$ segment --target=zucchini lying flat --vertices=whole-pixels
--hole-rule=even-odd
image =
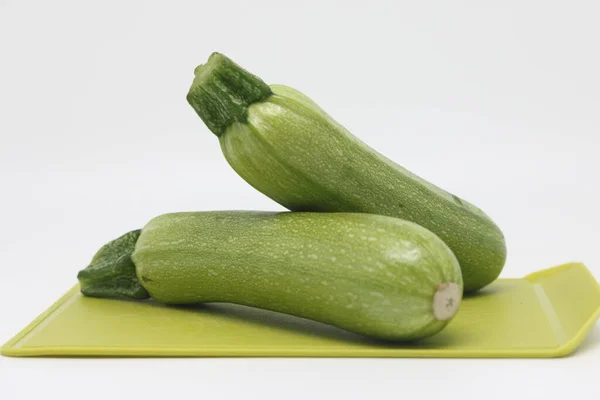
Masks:
[[[462,278],[459,265],[452,251],[435,234],[416,224],[395,218],[369,214],[335,213],[285,213],[238,211],[216,211],[165,214],[152,219],[143,229],[130,232],[102,247],[87,268],[78,273],[83,295],[97,297],[146,298],[150,296],[160,303],[185,304],[203,302],[228,302],[271,310],[319,321],[374,338],[393,340],[417,339],[435,334],[445,327],[458,310],[462,295]]]
[[[186,98],[211,131],[218,136],[223,154],[236,172],[252,186],[290,210],[298,211],[361,212],[398,217],[422,225],[436,234],[451,248],[459,261],[463,275],[465,291],[475,291],[490,283],[498,277],[505,263],[506,249],[503,234],[494,222],[482,211],[470,203],[431,184],[376,152],[351,134],[307,97],[294,89],[280,85],[268,85],[221,54],[213,53],[205,64],[196,68],[194,81]]]

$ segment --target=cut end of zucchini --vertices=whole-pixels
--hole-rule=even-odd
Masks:
[[[451,319],[455,314],[458,311],[462,297],[462,291],[458,284],[451,282],[439,284],[433,298],[433,311],[434,317],[438,320],[443,321]]]
[[[195,78],[187,95],[187,100],[210,130],[218,136],[222,134],[228,126],[235,122],[246,122],[248,107],[252,104],[263,100],[272,94],[270,87],[258,77],[246,71],[227,57],[219,53],[212,53],[205,64],[200,65],[195,68]]]

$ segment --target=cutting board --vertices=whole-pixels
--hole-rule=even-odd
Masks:
[[[151,301],[129,301],[91,298],[80,295],[78,284],[2,347],[1,354],[8,356],[109,356],[268,357],[453,357],[459,358],[482,357],[557,357],[569,355],[579,346],[600,315],[600,286],[584,264],[570,263],[532,273],[521,279],[500,279],[477,294],[465,297],[458,313],[448,326],[437,335],[417,342],[400,344],[372,340],[323,324],[282,314],[236,305],[215,303],[181,307],[167,306]]]

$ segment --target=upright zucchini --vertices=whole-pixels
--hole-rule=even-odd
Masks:
[[[153,298],[162,303],[181,304],[204,302],[228,302],[277,311],[322,322],[375,338],[398,340],[416,339],[435,334],[445,327],[458,309],[462,296],[462,279],[459,265],[451,250],[435,234],[416,224],[396,218],[368,214],[336,213],[311,213],[232,211],[214,211],[165,214],[154,218],[141,230],[129,232],[101,248],[87,268],[78,273],[82,294],[97,297]]]
[[[187,96],[188,101],[208,127],[219,139],[222,151],[228,162],[239,175],[255,188],[290,210],[297,211],[362,212],[398,217],[422,225],[436,234],[451,248],[459,261],[463,275],[465,291],[475,291],[490,283],[498,277],[505,263],[506,249],[503,233],[483,211],[466,201],[424,180],[376,152],[351,134],[302,93],[282,85],[268,85],[221,54],[213,53],[205,64],[196,68],[194,81]]]

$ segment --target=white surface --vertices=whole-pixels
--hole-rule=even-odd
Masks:
[[[410,170],[474,203],[491,215],[505,232],[509,254],[503,277],[520,277],[535,270],[570,261],[584,261],[599,278],[600,176],[600,78],[598,2],[521,1],[475,2],[357,1],[353,2],[213,1],[0,1],[0,247],[0,342],[5,342],[66,291],[100,245],[127,230],[142,226],[150,217],[170,211],[225,209],[283,209],[251,188],[228,167],[213,136],[184,100],[196,65],[203,62],[213,50],[223,52],[270,83],[285,83],[308,94],[357,136]],[[0,399],[36,398],[45,393],[62,393],[62,398],[111,399],[141,396],[147,399],[181,396],[211,398],[403,398],[410,393],[447,398],[514,398],[516,393],[557,398],[599,395],[600,326],[596,326],[579,354],[563,360],[416,360],[174,359],[154,360],[0,359]]]

